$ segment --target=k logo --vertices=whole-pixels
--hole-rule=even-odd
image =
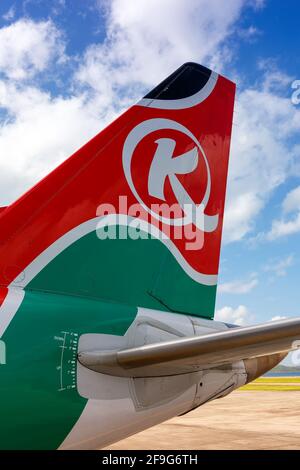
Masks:
[[[148,213],[155,218],[169,225],[186,225],[192,223],[204,232],[212,232],[217,228],[218,222],[218,214],[214,215],[205,215],[205,209],[209,200],[211,188],[211,181],[210,170],[207,158],[199,142],[189,129],[177,122],[169,119],[160,119],[156,118],[147,120],[137,125],[129,134],[126,139],[123,149],[123,167],[126,178],[132,192],[138,201]],[[165,183],[167,178],[171,187],[176,201],[182,210],[184,216],[175,218],[165,217],[155,212],[139,193],[133,181],[132,172],[132,158],[135,151],[140,142],[150,134],[162,130],[168,130],[182,134],[189,140],[191,148],[185,152],[175,155],[176,143],[176,139],[167,137],[155,139],[156,147],[149,170],[147,187],[149,196],[154,197],[164,202],[168,202],[165,193]],[[196,204],[187,190],[178,177],[178,175],[193,175],[199,163],[199,158],[203,160],[204,165],[206,188],[201,202]]]

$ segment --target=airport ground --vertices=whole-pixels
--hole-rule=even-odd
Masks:
[[[191,449],[236,449],[295,449],[300,450],[300,378],[277,378],[275,379],[261,379],[246,387],[235,392],[224,398],[209,403],[181,417],[177,417],[157,426],[123,440],[106,448],[112,450],[159,449],[163,450],[174,449],[184,450]]]

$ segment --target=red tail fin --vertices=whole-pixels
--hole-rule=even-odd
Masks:
[[[200,65],[187,62],[145,97],[89,142],[38,184],[5,210],[0,218],[0,253],[1,259],[0,284],[35,288],[108,298],[118,301],[159,308],[161,304],[170,309],[212,317],[218,268],[235,87],[233,83]],[[111,211],[113,206],[119,215],[118,224],[130,223],[136,216],[141,222],[140,228],[144,234],[152,227],[152,235],[159,240],[122,241],[120,246],[120,233],[115,245],[102,234],[95,244],[82,245],[72,262],[62,264],[65,274],[53,274],[63,253],[67,256],[100,222],[99,231],[112,222],[112,216],[101,218],[103,210]],[[179,210],[174,214],[165,208],[173,205]],[[108,244],[114,248],[108,257]],[[98,266],[90,267],[96,258]],[[125,220],[128,213],[132,218]]]

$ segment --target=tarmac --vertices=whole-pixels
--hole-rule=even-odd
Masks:
[[[176,449],[180,450],[197,449],[201,450],[228,449],[238,450],[243,449],[256,450],[279,449],[300,449],[300,391],[246,391],[236,391],[224,398],[213,401],[185,415],[175,418],[107,447],[112,450],[135,450],[139,449],[150,450],[172,450]]]

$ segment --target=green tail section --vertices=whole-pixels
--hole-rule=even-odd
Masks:
[[[215,302],[216,286],[206,286],[198,283],[188,276],[165,245],[158,239],[134,239],[134,232],[128,239],[99,239],[94,231],[78,240],[57,256],[28,284],[27,288],[37,290],[46,290],[50,292],[83,296],[130,305],[176,312],[185,312],[206,318],[213,318]]]

